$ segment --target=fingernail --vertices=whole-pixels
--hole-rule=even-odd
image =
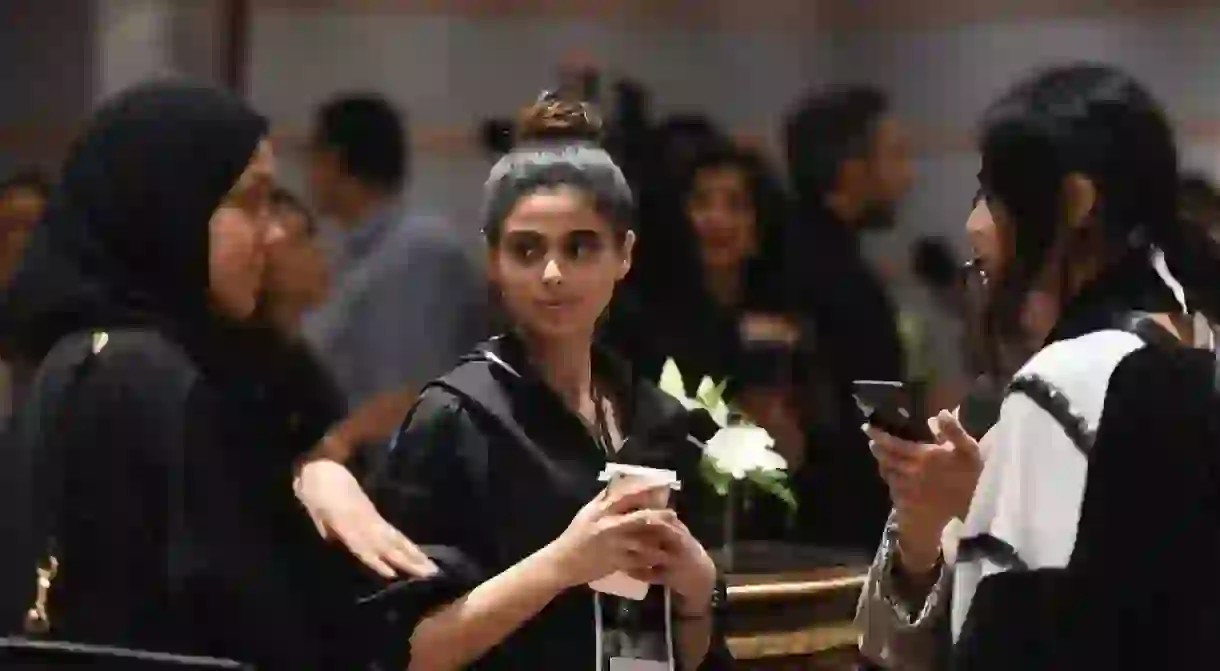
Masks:
[[[861,425],[860,430],[863,432],[867,433],[871,428],[870,424],[866,423]]]

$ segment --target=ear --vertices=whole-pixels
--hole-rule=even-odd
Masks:
[[[636,234],[629,230],[624,237],[624,240],[620,252],[621,259],[620,266],[617,276],[618,281],[624,279],[631,269],[633,257],[634,248],[636,241]]]
[[[1090,221],[1090,217],[1097,203],[1097,191],[1093,180],[1081,173],[1071,173],[1064,177],[1062,188],[1064,209],[1068,226],[1074,230],[1083,229]]]

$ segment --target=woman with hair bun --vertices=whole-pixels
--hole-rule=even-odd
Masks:
[[[448,374],[427,385],[401,429],[384,471],[373,482],[372,495],[388,520],[421,545],[440,569],[437,575],[392,586],[380,597],[396,605],[395,620],[410,636],[411,669],[720,669],[730,665],[721,630],[722,587],[709,555],[681,521],[702,482],[697,471],[702,452],[689,437],[707,438],[710,419],[687,411],[594,342],[594,332],[616,288],[631,267],[633,197],[620,169],[597,143],[601,124],[593,107],[546,94],[522,116],[516,148],[496,162],[485,185],[484,211],[489,273],[510,325],[508,332],[479,346]],[[683,487],[670,497],[672,507],[652,508],[657,491],[610,491],[598,477],[608,464],[617,462],[674,470]],[[651,584],[641,601],[591,590],[586,584],[619,571]]]

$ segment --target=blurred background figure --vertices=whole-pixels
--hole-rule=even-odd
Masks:
[[[326,302],[306,318],[304,333],[333,371],[352,408],[374,404],[389,426],[401,421],[423,383],[442,373],[486,334],[486,282],[472,265],[456,234],[442,218],[412,210],[405,194],[411,175],[408,136],[401,116],[388,101],[378,95],[356,94],[334,98],[317,110],[311,137],[308,170],[309,192],[320,215],[335,226],[337,245],[333,252],[334,282]]]
[[[1203,227],[1211,238],[1220,244],[1220,191],[1208,177],[1199,173],[1186,173],[1179,179],[1179,204],[1181,216],[1189,223]]]
[[[51,186],[48,178],[36,171],[22,171],[0,180],[0,290],[7,285],[19,262],[29,233],[42,216],[50,196]],[[0,431],[7,424],[24,377],[21,366],[0,358]]]
[[[796,473],[799,491],[816,492],[817,505],[802,506],[800,529],[805,538],[829,545],[874,549],[878,538],[862,530],[881,527],[889,510],[889,496],[874,467],[859,427],[863,420],[853,400],[851,382],[858,379],[903,381],[908,379],[908,357],[899,328],[897,310],[881,277],[864,257],[860,239],[865,232],[890,230],[894,225],[896,208],[914,180],[906,133],[883,92],[867,87],[850,87],[811,94],[800,100],[785,120],[784,139],[789,178],[796,207],[786,263],[794,270],[789,290],[816,347],[830,393],[818,399],[816,407],[806,407],[807,424],[818,429],[806,449],[805,467]]]
[[[50,196],[51,186],[49,179],[39,172],[22,171],[0,180],[0,284],[6,284],[17,266],[29,232],[41,217]]]
[[[715,137],[689,149],[686,164],[674,168],[673,182],[664,202],[657,201],[642,225],[640,261],[633,271],[635,282],[616,306],[617,315],[630,323],[612,322],[608,331],[637,367],[656,380],[665,360],[673,357],[692,385],[704,376],[741,382],[739,322],[742,314],[770,300],[780,271],[776,263],[782,252],[782,235],[786,225],[783,192],[761,157]]]

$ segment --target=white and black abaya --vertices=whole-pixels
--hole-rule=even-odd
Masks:
[[[1167,275],[1138,260],[1103,277],[1068,305],[1047,344],[1015,377],[992,432],[985,467],[961,533],[954,582],[953,621],[955,669],[1148,669],[1217,668],[1210,642],[1220,629],[1220,589],[1208,574],[1220,559],[1220,409],[1217,403],[1215,354],[1207,349],[1187,347],[1138,313],[1181,311],[1180,293]]]

